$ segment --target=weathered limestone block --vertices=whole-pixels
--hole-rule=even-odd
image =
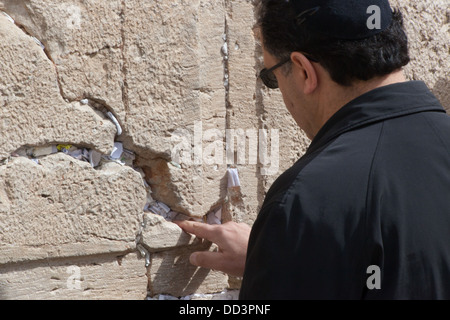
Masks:
[[[306,151],[311,141],[307,137],[303,130],[297,125],[284,104],[281,93],[278,91],[269,90],[261,84],[258,90],[261,97],[261,103],[263,106],[265,114],[264,119],[264,126],[275,130],[271,136],[271,142],[275,142],[273,138],[277,133],[279,140],[278,154],[272,155],[271,146],[268,147],[270,156],[274,160],[278,158],[278,174],[274,174],[263,176],[263,187],[265,194],[272,184],[279,175],[293,165]]]
[[[78,256],[101,253],[130,251],[134,249],[143,209],[146,201],[146,193],[140,175],[131,168],[112,163],[95,171],[89,163],[78,161],[61,153],[42,158],[39,165],[25,158],[15,158],[5,166],[0,166],[0,187],[6,188],[0,191],[1,200],[0,211],[0,264],[23,261]]]
[[[152,188],[154,198],[165,203],[176,211],[198,217],[203,216],[223,200],[220,182],[226,171],[226,163],[205,164],[202,156],[194,161],[194,148],[203,149],[202,136],[204,131],[213,128],[224,131],[226,124],[224,77],[222,49],[223,44],[224,22],[224,9],[222,1],[188,1],[179,0],[154,2],[142,1],[126,1],[124,32],[125,56],[131,57],[126,60],[128,109],[124,142],[135,150],[142,158],[140,165],[147,168],[147,179]],[[177,144],[178,133],[180,130],[186,133],[192,158],[191,162],[178,163],[181,169],[170,164]],[[196,122],[200,125],[200,140],[194,140]],[[146,12],[145,19],[141,19],[142,12]]]
[[[258,99],[256,90],[257,84],[257,75],[259,71],[259,66],[255,64],[256,48],[256,41],[253,28],[255,23],[254,14],[254,6],[251,1],[240,0],[236,1],[227,1],[227,34],[228,58],[227,62],[229,77],[229,88],[227,94],[227,104],[228,120],[227,127],[234,130],[253,131],[259,139],[259,129],[263,129],[263,120],[264,110]],[[236,153],[234,166],[238,167],[241,185],[240,193],[243,198],[243,206],[228,208],[234,220],[251,224],[255,219],[264,196],[262,187],[263,179],[261,172],[261,163],[258,154],[255,162],[250,159],[250,139],[245,137],[245,159],[239,160]],[[235,144],[235,153],[243,148],[238,148],[237,141],[229,142]],[[256,150],[260,148],[259,143]]]
[[[151,254],[151,263],[148,269],[149,285],[149,296],[153,297],[160,294],[167,294],[176,297],[183,297],[195,293],[199,294],[220,292],[228,287],[228,276],[220,272],[202,268],[198,268],[189,263],[189,257],[192,252],[206,250],[211,246],[210,250],[216,248],[209,243],[205,243],[187,247],[187,248],[169,250],[153,254]]]
[[[134,59],[127,59],[127,88],[129,108],[127,122],[130,143],[140,150],[143,156],[156,154],[169,160],[171,154],[171,133],[177,129],[191,128],[195,122],[215,117],[218,123],[225,124],[223,73],[222,56],[220,50],[223,43],[222,37],[224,30],[224,11],[222,0],[206,1],[201,0],[191,1],[178,0],[174,1],[135,1],[126,1],[126,19],[124,27],[125,35],[125,55]],[[145,20],[141,17],[145,11]],[[204,27],[207,22],[208,27]]]
[[[181,164],[180,167],[165,160],[161,159],[155,160],[142,160],[138,163],[142,165],[145,172],[147,181],[152,189],[152,197],[156,200],[162,201],[166,204],[174,211],[194,217],[200,218],[221,204],[225,200],[226,184],[224,184],[226,172],[225,165],[221,164],[217,165],[212,164],[188,165]]]
[[[149,280],[149,295],[153,297],[160,294],[167,294],[176,297],[182,297],[194,294],[200,294],[220,292],[228,287],[228,276],[224,273],[202,268],[198,268],[190,264],[189,259],[190,254],[196,251],[212,250],[217,250],[217,247],[206,241],[202,243],[202,240],[186,233],[180,228],[172,222],[168,222],[160,216],[150,213],[145,213],[141,232],[139,236],[139,244],[143,246],[149,253],[149,263],[147,275]]]
[[[182,247],[194,244],[199,241],[196,237],[186,233],[179,227],[175,224],[171,222],[167,222],[162,216],[147,212],[144,215],[142,231],[140,235],[140,243],[150,252],[157,252],[175,248],[178,247]]]
[[[58,70],[58,81],[61,87],[61,92],[65,99],[72,101],[90,98],[110,107],[123,121],[125,117],[125,108],[123,100],[124,76],[122,26],[124,17],[122,1],[118,0],[109,1],[49,0],[2,0],[0,6],[32,35],[40,40],[45,46],[47,52]]]
[[[142,260],[135,252],[121,256],[115,255],[105,255],[63,260],[50,260],[18,265],[14,264],[4,266],[0,266],[0,300],[123,300],[144,300],[147,295],[147,279]]]
[[[54,142],[69,143],[92,148],[104,153],[111,152],[116,132],[114,124],[102,115],[89,107],[77,103],[67,104],[61,96],[57,81],[57,76],[54,66],[48,59],[43,50],[26,34],[4,16],[0,14],[0,38],[3,44],[0,53],[0,74],[2,74],[0,81],[0,159],[6,158],[13,152],[25,145],[32,146],[49,144]]]
[[[447,0],[390,0],[391,6],[397,7],[402,11],[409,40],[411,63],[404,69],[408,79],[425,81],[429,87],[440,100],[449,113],[450,111],[450,80],[449,76],[450,64],[450,9]]]

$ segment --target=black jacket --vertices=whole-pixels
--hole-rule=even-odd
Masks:
[[[327,122],[314,139],[305,155],[274,182],[268,193],[252,230],[249,243],[246,267],[240,294],[240,299],[450,299],[450,118],[423,82],[415,81],[386,86],[362,95],[342,108]]]

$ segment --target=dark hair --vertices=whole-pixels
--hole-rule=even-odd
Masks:
[[[306,53],[318,60],[321,65],[328,71],[333,81],[341,85],[349,86],[356,80],[369,80],[375,77],[389,74],[408,64],[410,60],[408,52],[408,39],[404,30],[402,13],[394,9],[392,23],[387,29],[371,37],[359,40],[342,40],[299,27],[295,23],[296,14],[288,0],[260,0],[258,5],[257,18],[263,40],[264,48],[272,55],[280,60],[287,59],[292,52],[298,51]]]

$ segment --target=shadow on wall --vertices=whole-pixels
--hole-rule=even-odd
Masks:
[[[175,297],[183,297],[194,293],[206,279],[212,270],[193,266],[189,261],[190,254],[195,251],[201,251],[209,249],[211,243],[206,242],[194,246],[190,246],[188,251],[184,248],[175,249],[152,254],[152,261],[149,273],[149,292],[151,297],[161,294],[168,294]]]
[[[448,78],[440,78],[436,83],[432,90],[433,92],[440,101],[443,106],[449,115],[450,113],[450,79]]]
[[[4,291],[4,284],[2,283],[0,283],[0,300],[5,300],[7,299],[6,295]]]

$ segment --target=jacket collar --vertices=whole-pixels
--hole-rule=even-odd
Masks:
[[[307,153],[311,153],[343,133],[371,124],[394,118],[421,112],[445,112],[439,101],[431,92],[423,81],[410,81],[408,82],[398,83],[378,88],[366,93],[351,101],[334,114],[319,131],[308,149]]]

